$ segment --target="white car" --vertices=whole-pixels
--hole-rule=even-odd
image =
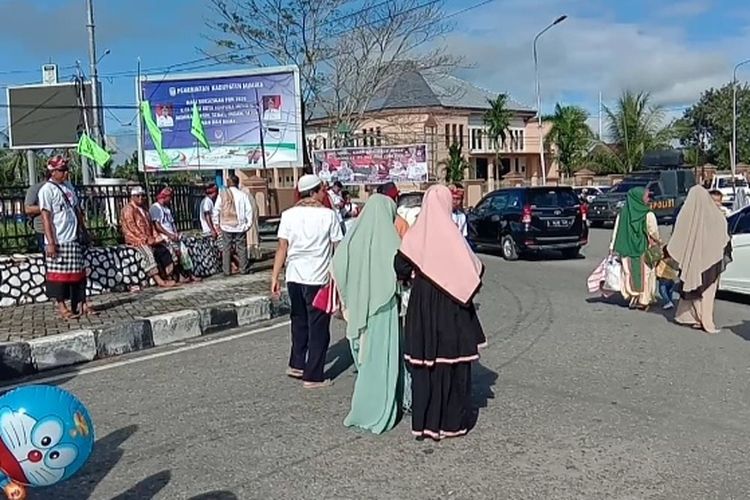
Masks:
[[[723,196],[723,204],[730,209],[733,207],[735,199],[735,192],[739,195],[746,196],[750,196],[750,187],[748,186],[748,182],[744,175],[740,174],[735,175],[733,180],[733,176],[730,174],[718,174],[713,177],[710,187],[710,190],[720,191]]]
[[[750,206],[747,206],[728,217],[728,222],[733,251],[733,260],[721,276],[719,284],[719,290],[742,294],[750,295]]]

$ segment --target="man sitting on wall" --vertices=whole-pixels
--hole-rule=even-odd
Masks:
[[[192,268],[192,263],[185,246],[182,241],[182,236],[178,230],[171,210],[171,206],[173,198],[173,191],[169,188],[165,188],[157,194],[157,201],[150,208],[149,213],[157,234],[161,236],[172,256],[172,259],[175,267],[174,278],[177,279],[182,275],[188,282],[201,281],[193,275]]]
[[[175,286],[175,281],[164,278],[173,275],[174,267],[169,249],[160,240],[156,234],[148,213],[143,209],[146,200],[145,191],[140,187],[134,187],[131,191],[131,200],[124,208],[121,215],[122,230],[126,244],[134,248],[138,253],[141,259],[143,270],[149,278],[153,278],[159,287],[169,288]]]

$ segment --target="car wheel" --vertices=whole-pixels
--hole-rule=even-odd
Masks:
[[[508,261],[513,261],[518,260],[518,253],[516,245],[514,240],[510,235],[502,236],[501,243],[501,249],[503,258]]]
[[[580,254],[581,247],[575,247],[573,248],[567,248],[562,250],[562,254],[565,259],[573,259],[577,258]]]

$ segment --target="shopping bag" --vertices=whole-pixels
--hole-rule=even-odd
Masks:
[[[313,300],[313,307],[328,314],[333,314],[340,308],[340,300],[337,289],[332,279],[328,284],[320,288]]]
[[[189,254],[187,246],[182,242],[180,242],[180,264],[183,269],[190,272],[193,268],[193,262]]]
[[[604,282],[606,277],[606,269],[608,258],[604,258],[601,262],[592,272],[587,279],[587,287],[589,293],[596,293],[601,291],[602,282]]]
[[[607,259],[605,273],[605,277],[602,289],[607,291],[618,292],[621,290],[621,281],[622,265],[620,261],[617,257],[611,257]]]

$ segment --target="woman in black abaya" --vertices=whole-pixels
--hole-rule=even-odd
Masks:
[[[419,439],[427,437],[435,440],[465,435],[468,431],[472,412],[471,397],[471,363],[479,358],[478,348],[484,345],[486,340],[473,303],[473,298],[480,286],[483,267],[452,220],[452,194],[446,186],[437,185],[429,188],[425,194],[420,215],[415,224],[406,234],[401,247],[395,258],[395,267],[398,279],[412,283],[405,327],[405,357],[412,374],[412,431]]]

